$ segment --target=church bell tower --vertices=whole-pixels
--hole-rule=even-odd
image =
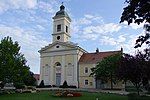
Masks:
[[[66,14],[65,8],[62,2],[62,6],[61,4],[60,9],[53,18],[54,19],[53,26],[54,24],[53,29],[53,35],[52,33],[53,39],[53,43],[57,41],[62,42],[69,42],[70,40],[70,24],[71,20],[67,13]]]

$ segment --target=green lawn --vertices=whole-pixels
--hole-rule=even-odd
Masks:
[[[82,97],[70,98],[65,98],[53,97],[52,94],[53,94],[57,91],[43,91],[36,93],[32,93],[16,94],[12,94],[0,95],[0,100],[96,100],[96,96],[97,97],[101,98],[98,100],[127,100],[128,98],[127,96],[123,96],[111,94],[105,94],[95,93],[81,92],[82,93]]]

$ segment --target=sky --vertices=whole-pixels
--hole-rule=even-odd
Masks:
[[[143,24],[138,25],[134,24],[128,25],[127,22],[120,23],[120,18],[124,8],[127,4],[123,2],[126,0],[0,0],[0,40],[6,36],[10,36],[13,41],[17,41],[21,47],[20,52],[24,55],[27,60],[27,65],[29,65],[32,72],[36,73],[40,73],[40,55],[38,52],[41,48],[46,46],[52,43],[53,23],[53,19],[52,19],[55,15],[57,11],[59,11],[62,1],[66,11],[70,17],[72,21],[71,22],[71,41],[77,43],[81,47],[89,52],[95,52],[96,48],[99,48],[99,51],[103,52],[104,51],[108,51],[121,50],[121,46],[123,48],[123,52],[126,53],[135,54],[135,50],[134,48],[136,39],[139,35],[144,34],[143,28]],[[145,47],[144,44],[141,49]]]

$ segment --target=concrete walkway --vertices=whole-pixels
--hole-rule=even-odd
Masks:
[[[98,93],[106,93],[115,94],[126,95],[130,93],[122,90],[108,90],[94,89],[88,89],[74,88],[36,88],[41,91],[44,90],[69,90],[76,91],[85,92]]]

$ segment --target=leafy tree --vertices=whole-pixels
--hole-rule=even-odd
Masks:
[[[121,64],[119,68],[119,75],[120,79],[126,81],[128,80],[132,82],[136,88],[137,90],[138,96],[139,94],[139,89],[142,84],[143,79],[148,78],[146,79],[150,79],[150,73],[149,75],[150,69],[149,65],[150,67],[150,65],[147,53],[144,53],[144,54],[140,52],[139,52],[134,56],[128,54],[124,54],[121,59]]]
[[[24,56],[24,55],[19,52],[20,51],[20,47],[18,43],[19,42],[13,42],[11,38],[12,37],[6,36],[8,37],[5,37],[1,40],[0,45],[0,70],[1,74],[0,75],[0,81],[4,82],[4,83],[8,82],[19,83],[24,83],[25,80],[29,80],[28,79],[27,77],[31,76],[30,73],[29,66],[26,65],[26,61],[27,62]]]
[[[122,22],[127,21],[129,26],[132,23],[140,24],[144,22],[145,23],[144,28],[146,32],[145,31],[145,35],[139,36],[136,42],[136,44],[135,48],[140,47],[142,47],[140,46],[144,43],[149,44],[150,42],[150,41],[147,40],[150,38],[150,1],[148,0],[125,0],[125,1],[128,5],[125,7],[121,17],[121,21],[119,22]]]
[[[37,85],[35,84],[36,80],[33,75],[34,75],[34,73],[30,71],[29,71],[24,81],[25,84],[29,86],[30,86]]]
[[[111,84],[111,89],[113,89],[113,82],[115,82],[117,78],[117,71],[119,63],[119,62],[121,55],[119,54],[113,54],[115,55],[111,55],[104,58],[104,60],[103,60],[96,65],[97,66],[91,69],[92,71],[91,75],[94,75],[96,79],[100,79],[106,81],[110,80]]]

